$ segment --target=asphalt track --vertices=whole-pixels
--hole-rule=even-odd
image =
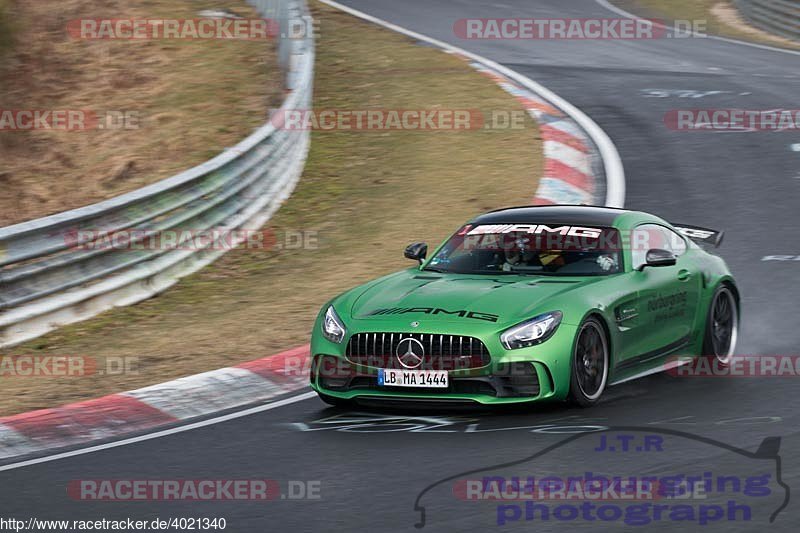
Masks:
[[[492,475],[574,474],[587,471],[626,474],[707,472],[746,476],[758,472],[777,472],[777,464],[742,452],[755,452],[764,438],[779,435],[782,481],[800,491],[800,418],[797,414],[800,378],[724,379],[678,379],[661,374],[610,389],[604,403],[587,411],[556,406],[490,413],[353,413],[329,408],[313,398],[235,420],[102,451],[0,472],[0,507],[5,517],[63,519],[225,517],[230,531],[413,530],[421,515],[414,507],[421,490],[451,476],[467,478],[466,470],[484,468]],[[740,354],[799,354],[800,332],[797,310],[799,262],[761,260],[768,255],[799,255],[800,154],[791,147],[800,140],[794,132],[690,133],[670,131],[662,120],[668,110],[705,108],[796,109],[800,85],[800,56],[707,39],[669,39],[642,41],[465,41],[453,36],[453,22],[458,18],[551,17],[615,17],[595,1],[461,0],[347,0],[346,5],[485,56],[534,79],[583,110],[609,134],[623,157],[627,178],[627,207],[655,212],[671,221],[726,229],[726,239],[720,251],[734,271],[744,297]],[[279,479],[284,489],[288,480],[320,481],[320,499],[260,502],[77,502],[66,495],[67,482],[78,479],[202,479]],[[426,509],[426,531],[462,531],[496,529],[587,530],[620,529],[619,521],[529,520],[497,526],[498,504],[459,501],[453,494],[453,481],[445,481],[422,495],[420,502]],[[770,524],[768,516],[783,505],[786,490],[773,482],[771,496],[751,499],[752,521],[715,521],[702,529],[734,531],[795,530],[800,520],[800,504],[790,501]],[[525,463],[525,458],[584,429],[633,425],[644,430],[621,429],[619,435],[653,434],[664,437],[664,451],[598,451],[598,434],[571,442]],[[659,521],[647,528],[698,529],[696,522]],[[715,440],[701,443],[689,435],[661,434],[670,429]],[[524,461],[506,468],[492,465],[511,461]]]

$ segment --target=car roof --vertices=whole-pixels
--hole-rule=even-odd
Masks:
[[[600,226],[611,227],[619,217],[632,211],[614,208],[579,205],[553,205],[549,206],[525,206],[506,208],[493,211],[480,215],[472,220],[472,224],[493,224],[512,223],[523,224],[534,223],[541,224],[566,223],[584,226]]]

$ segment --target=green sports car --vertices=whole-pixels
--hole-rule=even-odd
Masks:
[[[648,213],[600,207],[559,205],[502,209],[478,216],[459,229],[429,257],[425,243],[408,245],[404,255],[420,264],[347,291],[324,306],[315,322],[311,344],[311,385],[326,402],[336,405],[396,401],[502,404],[566,399],[582,407],[596,403],[608,386],[660,371],[700,354],[716,358],[715,364],[727,365],[734,353],[739,325],[739,292],[725,261],[705,250],[720,245],[723,233],[694,226],[674,225]]]

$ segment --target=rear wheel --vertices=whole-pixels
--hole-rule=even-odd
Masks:
[[[587,407],[596,403],[602,395],[606,387],[608,375],[609,361],[609,353],[608,342],[604,327],[597,318],[591,317],[584,321],[578,332],[574,346],[571,363],[572,367],[569,400],[573,403],[582,407]]]
[[[703,349],[703,355],[713,355],[721,365],[729,365],[735,349],[738,337],[739,322],[738,309],[738,303],[735,295],[728,285],[721,285],[714,294],[708,315]]]

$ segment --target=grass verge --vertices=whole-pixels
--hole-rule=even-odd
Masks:
[[[731,0],[611,0],[614,5],[643,17],[671,20],[702,20],[707,21],[706,32],[713,35],[717,35],[762,44],[792,49],[800,49],[800,43],[774,35],[753,26],[741,15]]]
[[[401,252],[409,240],[440,241],[472,215],[492,208],[530,203],[543,167],[538,127],[527,115],[522,128],[463,131],[314,131],[309,160],[298,188],[270,224],[280,243],[295,231],[314,237],[306,249],[236,250],[162,295],[135,306],[111,311],[89,321],[73,325],[13,349],[11,354],[109,356],[137,357],[138,373],[70,378],[1,378],[3,386],[0,413],[8,414],[116,392],[263,357],[307,342],[315,313],[326,300],[351,286],[410,265]],[[314,12],[321,22],[318,44],[315,108],[362,109],[480,109],[485,112],[520,110],[518,101],[459,59],[315,3]]]
[[[13,42],[13,26],[10,11],[9,0],[0,0],[0,59],[2,59],[3,55],[11,46]]]
[[[87,0],[0,0],[0,48],[4,25],[14,28],[13,42],[0,59],[0,110],[88,110],[101,117],[111,113],[125,113],[134,118],[123,129],[111,128],[70,131],[50,130],[0,131],[0,226],[14,223],[93,203],[149,184],[200,163],[247,136],[267,119],[269,109],[282,99],[282,84],[274,52],[274,41],[166,40],[81,40],[67,32],[67,22],[88,19],[194,19],[202,9],[223,9],[247,18],[259,16],[244,0]],[[12,7],[13,20],[3,18],[3,6]]]

